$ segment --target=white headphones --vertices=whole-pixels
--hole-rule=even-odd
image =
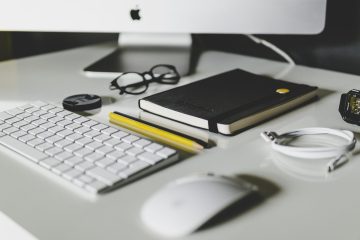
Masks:
[[[328,172],[331,172],[348,161],[346,154],[352,151],[355,147],[356,143],[356,139],[351,131],[326,128],[305,128],[292,131],[279,135],[274,132],[265,132],[261,133],[261,135],[265,141],[270,142],[273,149],[278,152],[293,157],[309,159],[334,158],[327,164],[327,168]],[[289,146],[285,140],[293,139],[299,137],[306,135],[318,135],[320,134],[326,134],[336,136],[345,139],[347,143],[343,145],[339,145],[335,146],[329,144],[329,146],[325,147],[301,147]]]

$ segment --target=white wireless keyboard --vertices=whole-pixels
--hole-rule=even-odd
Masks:
[[[93,194],[103,193],[124,185],[175,161],[178,157],[177,151],[146,139],[98,122],[63,109],[54,105],[39,101],[34,103],[22,106],[0,113],[0,144],[24,156],[24,161],[31,161],[39,167],[47,170],[78,187]]]

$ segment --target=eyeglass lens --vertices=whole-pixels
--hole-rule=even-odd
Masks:
[[[119,87],[120,86],[124,86],[125,88],[125,92],[129,93],[138,94],[142,93],[147,90],[147,85],[144,78],[141,74],[137,73],[124,73],[116,80]]]
[[[165,83],[171,83],[176,82],[180,79],[178,79],[178,74],[175,69],[166,65],[160,65],[153,67],[151,70],[152,73],[155,78],[160,78],[158,82]]]

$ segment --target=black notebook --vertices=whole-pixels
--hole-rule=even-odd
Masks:
[[[164,117],[194,126],[206,129],[228,135],[277,115],[283,112],[291,109],[313,98],[316,96],[317,87],[283,81],[250,73],[239,69],[235,69],[228,72],[223,73],[189,84],[156,94],[139,100],[139,107],[144,110]]]

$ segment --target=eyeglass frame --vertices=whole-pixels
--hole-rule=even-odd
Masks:
[[[142,94],[147,91],[148,88],[150,83],[155,82],[163,84],[166,84],[173,85],[178,83],[180,79],[180,75],[175,67],[175,66],[167,64],[159,64],[154,66],[148,71],[146,71],[142,73],[136,72],[125,72],[121,74],[113,80],[111,81],[110,86],[110,90],[120,90],[120,95],[123,95],[124,93],[134,95],[138,95]],[[117,82],[117,80],[127,74],[136,74],[140,75],[143,79],[143,81],[141,81],[124,86],[120,86]],[[158,67],[166,67],[173,71],[175,73],[174,77],[167,78],[163,78],[167,73],[162,74],[158,76],[154,76],[153,71],[153,70]],[[140,92],[132,92],[126,91],[126,88],[133,87],[142,87],[140,86],[145,86],[144,90]],[[163,80],[175,80],[171,82],[162,81]],[[146,79],[146,75],[151,77],[150,79]]]

